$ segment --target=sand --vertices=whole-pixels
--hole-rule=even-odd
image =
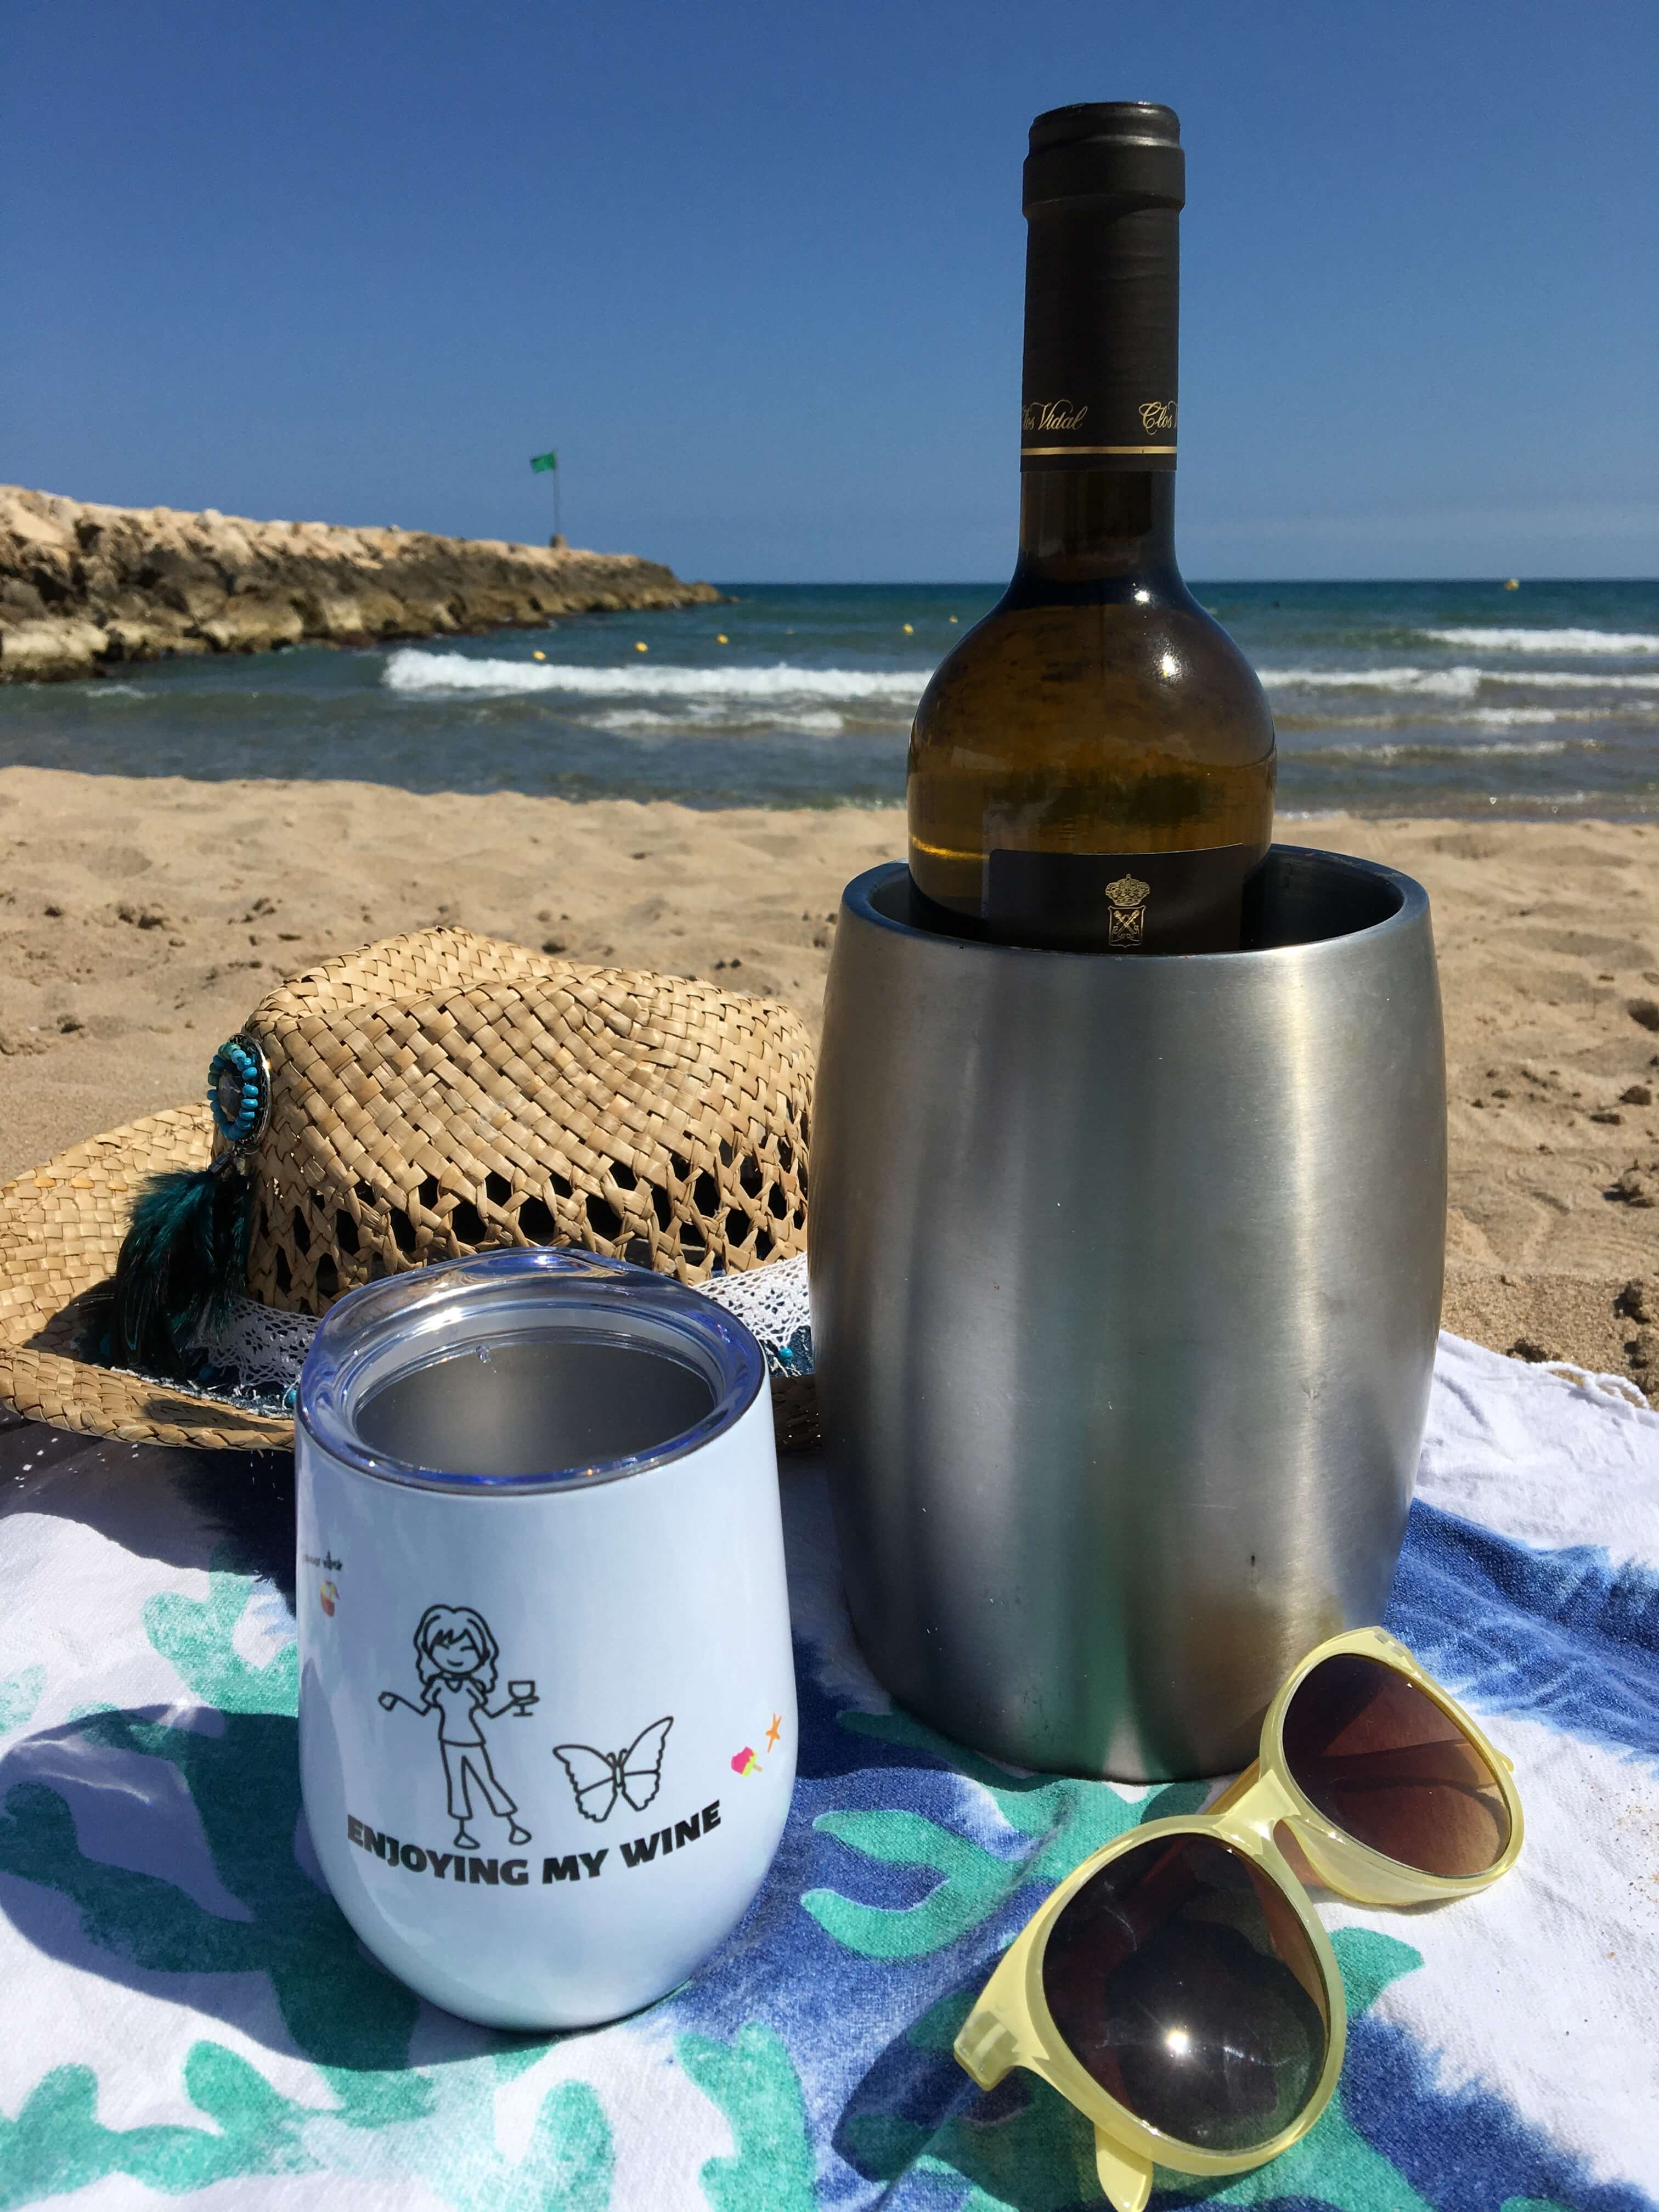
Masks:
[[[369,939],[446,921],[596,961],[721,978],[787,1001],[816,1024],[841,886],[855,872],[904,849],[898,810],[696,811],[673,805],[407,793],[378,786],[121,778],[13,768],[0,772],[0,1181],[93,1132],[200,1093],[209,1057],[274,980]],[[1659,1395],[1659,827],[1328,818],[1281,824],[1281,836],[1389,861],[1425,881],[1433,902],[1446,1011],[1450,1099],[1447,1325],[1499,1350],[1626,1373]]]

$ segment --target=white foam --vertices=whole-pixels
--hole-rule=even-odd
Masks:
[[[1458,761],[1480,758],[1553,757],[1569,750],[1569,740],[1555,740],[1473,741],[1464,744],[1435,744],[1431,742],[1343,742],[1294,751],[1288,757],[1300,762],[1321,763],[1340,759],[1390,764],[1397,762]]]
[[[1618,677],[1614,675],[1575,675],[1565,668],[1525,668],[1513,675],[1488,675],[1489,684],[1519,684],[1528,690],[1659,690],[1659,677]]]
[[[1439,670],[1402,665],[1367,669],[1264,669],[1258,672],[1263,685],[1290,690],[1367,690],[1471,700],[1486,685],[1510,690],[1575,690],[1659,691],[1659,674],[1591,673],[1539,670],[1492,670],[1466,664]]]
[[[1561,721],[1578,720],[1601,720],[1601,716],[1578,710],[1558,710],[1543,708],[1475,708],[1450,718],[1459,726],[1507,727],[1551,725]]]
[[[598,698],[673,698],[705,702],[893,700],[915,707],[932,670],[880,671],[805,667],[780,664],[769,667],[721,665],[705,669],[644,662],[611,668],[518,660],[479,659],[455,652],[431,653],[404,647],[390,654],[381,680],[389,690],[408,695],[470,693],[517,694],[553,693]]]
[[[1346,671],[1301,668],[1259,670],[1260,679],[1266,687],[1283,689],[1374,690],[1462,699],[1474,698],[1485,678],[1480,668],[1462,666],[1443,670],[1429,670],[1409,665],[1362,670]]]
[[[846,725],[842,715],[829,709],[775,710],[769,714],[726,711],[693,707],[671,714],[646,708],[605,710],[582,717],[588,726],[623,734],[682,736],[706,732],[730,736],[748,729],[768,734],[783,731],[816,736],[839,735]]]
[[[1425,713],[1400,712],[1346,713],[1335,716],[1282,714],[1277,719],[1284,737],[1371,729],[1419,732],[1419,740],[1447,749],[1456,731],[1589,725],[1597,734],[1571,740],[1580,748],[1594,749],[1601,744],[1608,718],[1600,709],[1531,708],[1456,708]],[[1368,741],[1358,741],[1350,750],[1366,752],[1374,750]],[[1478,744],[1473,742],[1457,750],[1478,750]]]
[[[1524,672],[1483,672],[1482,682],[1528,690],[1620,690],[1641,691],[1659,691],[1659,674],[1602,672],[1592,673],[1528,669]]]
[[[1659,634],[1606,632],[1583,628],[1548,629],[1462,626],[1427,629],[1419,634],[1437,641],[1479,650],[1576,654],[1619,654],[1659,653]]]
[[[1550,757],[1560,755],[1568,750],[1568,740],[1534,740],[1508,742],[1475,742],[1467,746],[1456,748],[1457,754],[1490,757]]]

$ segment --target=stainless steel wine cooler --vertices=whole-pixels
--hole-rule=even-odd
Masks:
[[[846,890],[831,969],[815,1104],[810,1260],[820,1407],[854,1625],[878,1677],[909,1709],[960,1741],[1034,1768],[1141,1780],[1224,1772],[1250,1758],[1261,1711],[1293,1662],[1322,1637],[1382,1616],[1405,1527],[1431,1380],[1442,1285],[1446,1178],[1443,1048],[1428,900],[1419,884],[1389,869],[1330,854],[1275,846],[1255,882],[1244,951],[1183,957],[1048,951],[969,940],[919,925],[903,866],[876,868]]]

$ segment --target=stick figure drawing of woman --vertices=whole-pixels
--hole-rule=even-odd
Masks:
[[[499,1646],[483,1617],[470,1607],[434,1604],[422,1615],[414,1637],[416,1672],[423,1693],[419,1705],[391,1690],[382,1690],[378,1701],[388,1713],[400,1705],[420,1715],[436,1711],[450,1817],[459,1824],[454,1841],[458,1850],[478,1849],[477,1838],[471,1832],[472,1808],[471,1784],[475,1783],[491,1812],[507,1821],[510,1842],[520,1845],[530,1840],[530,1832],[518,1822],[516,1803],[495,1775],[480,1722],[514,1712],[522,1717],[538,1700],[532,1683],[512,1683],[506,1701],[494,1709],[487,1702],[495,1689]]]

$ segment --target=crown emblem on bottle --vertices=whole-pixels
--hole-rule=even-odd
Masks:
[[[1150,895],[1150,885],[1128,873],[1105,887],[1105,896],[1112,909],[1108,918],[1108,944],[1113,945],[1139,945],[1143,943],[1146,921],[1146,903]]]

